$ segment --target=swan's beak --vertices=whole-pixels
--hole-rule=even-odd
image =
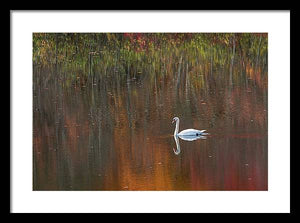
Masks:
[[[175,121],[174,119],[172,122],[172,125]]]

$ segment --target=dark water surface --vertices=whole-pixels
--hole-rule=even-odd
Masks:
[[[263,68],[255,72],[251,67],[243,69],[239,66],[234,66],[233,85],[229,84],[230,69],[222,68],[215,68],[213,77],[209,69],[197,74],[185,70],[180,80],[157,74],[149,75],[142,71],[129,79],[112,81],[103,78],[94,84],[90,83],[66,87],[59,79],[33,88],[33,190],[264,190],[268,190],[267,113],[267,73]],[[180,117],[179,131],[189,128],[206,129],[209,134],[207,138],[193,141],[177,140],[181,150],[177,149],[173,134],[175,127],[171,122],[174,116]],[[42,69],[34,66],[34,73],[46,77],[53,72],[64,74],[69,71],[52,68]]]

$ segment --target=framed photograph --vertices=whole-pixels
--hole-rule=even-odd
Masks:
[[[56,11],[38,12],[11,11],[12,95],[12,196],[12,212],[149,213],[288,213],[290,209],[290,103],[290,11],[284,11],[221,11]]]

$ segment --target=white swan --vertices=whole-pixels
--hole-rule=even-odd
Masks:
[[[172,123],[176,122],[176,128],[175,126],[174,136],[194,136],[207,135],[207,133],[203,133],[207,130],[201,130],[191,129],[187,129],[182,131],[178,133],[179,129],[179,122],[180,122],[178,117],[174,117]]]

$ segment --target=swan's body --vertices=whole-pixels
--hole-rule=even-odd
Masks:
[[[191,129],[187,129],[182,131],[178,133],[179,129],[179,122],[180,122],[178,117],[174,117],[176,118],[173,118],[173,122],[171,123],[176,122],[176,128],[175,126],[174,136],[197,136],[206,135],[206,133],[203,133],[207,130],[201,130]]]
[[[179,138],[186,141],[192,141],[200,139],[206,139],[206,136],[200,135],[202,136],[198,136],[184,135],[174,135],[174,139],[176,144],[176,149],[173,148],[174,153],[177,155],[179,154],[181,150],[180,151],[180,147]]]
[[[204,136],[204,135],[208,134],[206,133],[205,132],[203,136],[203,132],[202,135],[178,135],[179,138],[186,141],[192,141],[200,139],[205,139],[208,137]]]
[[[176,134],[179,136],[199,136],[203,134],[203,132],[207,131],[205,130],[201,130],[191,129],[187,129],[182,131]]]

